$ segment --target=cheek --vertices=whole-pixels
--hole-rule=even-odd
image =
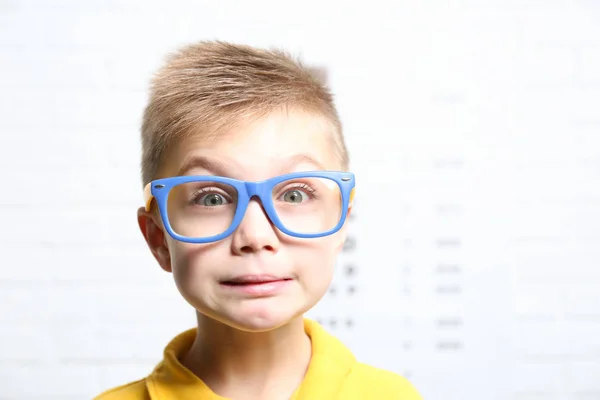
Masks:
[[[294,251],[292,255],[298,267],[298,273],[302,274],[301,279],[310,287],[320,291],[325,291],[329,285],[333,276],[336,259],[339,253],[336,247],[338,242],[335,237],[330,237],[326,238],[321,238],[312,242],[307,242]]]
[[[215,279],[211,266],[216,264],[211,255],[214,253],[209,246],[193,245],[180,242],[176,242],[169,246],[171,254],[172,270],[175,281],[181,292],[191,293],[198,290],[197,288],[211,281]]]

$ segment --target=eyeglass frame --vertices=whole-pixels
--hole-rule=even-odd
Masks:
[[[307,171],[284,174],[261,181],[243,181],[232,178],[212,175],[196,175],[176,176],[158,179],[150,182],[144,187],[144,202],[146,212],[150,212],[153,199],[155,199],[165,228],[172,238],[179,241],[189,243],[209,243],[221,240],[232,234],[239,226],[243,219],[249,204],[252,198],[258,197],[270,221],[282,232],[290,236],[300,238],[317,238],[331,235],[339,231],[345,222],[355,195],[355,177],[353,173],[342,171]],[[227,184],[235,188],[238,194],[236,208],[233,220],[228,229],[219,234],[204,238],[196,238],[180,235],[174,232],[168,219],[167,202],[168,196],[172,188],[181,184],[200,181],[205,182],[213,182]],[[278,184],[284,181],[299,178],[327,178],[337,183],[342,197],[342,214],[337,225],[330,230],[322,233],[306,234],[293,232],[287,229],[278,217],[272,197],[272,189]]]

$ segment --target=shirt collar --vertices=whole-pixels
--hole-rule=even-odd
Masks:
[[[304,319],[304,330],[311,339],[311,360],[303,382],[296,392],[295,399],[335,398],[341,389],[341,385],[356,361],[350,350],[315,321],[308,319]],[[152,400],[172,400],[184,398],[200,398],[210,400],[227,400],[215,394],[206,384],[178,361],[190,347],[196,337],[196,328],[185,331],[175,337],[166,347],[164,351],[164,358],[157,366],[147,380],[147,388]]]

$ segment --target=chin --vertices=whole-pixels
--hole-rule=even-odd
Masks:
[[[263,307],[263,309],[247,310],[242,312],[232,313],[228,315],[219,315],[216,319],[225,324],[241,331],[248,332],[267,332],[281,327],[302,316],[304,310],[298,310],[295,312],[280,310],[271,310]]]
[[[266,315],[247,315],[240,318],[236,318],[235,323],[237,329],[248,332],[264,332],[273,330],[282,327],[298,317],[295,315],[276,316]]]

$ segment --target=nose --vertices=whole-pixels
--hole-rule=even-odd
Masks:
[[[232,249],[234,253],[240,255],[263,251],[277,252],[280,246],[280,241],[275,231],[275,227],[267,215],[260,202],[253,198],[249,203],[243,218],[240,224],[232,235]]]

